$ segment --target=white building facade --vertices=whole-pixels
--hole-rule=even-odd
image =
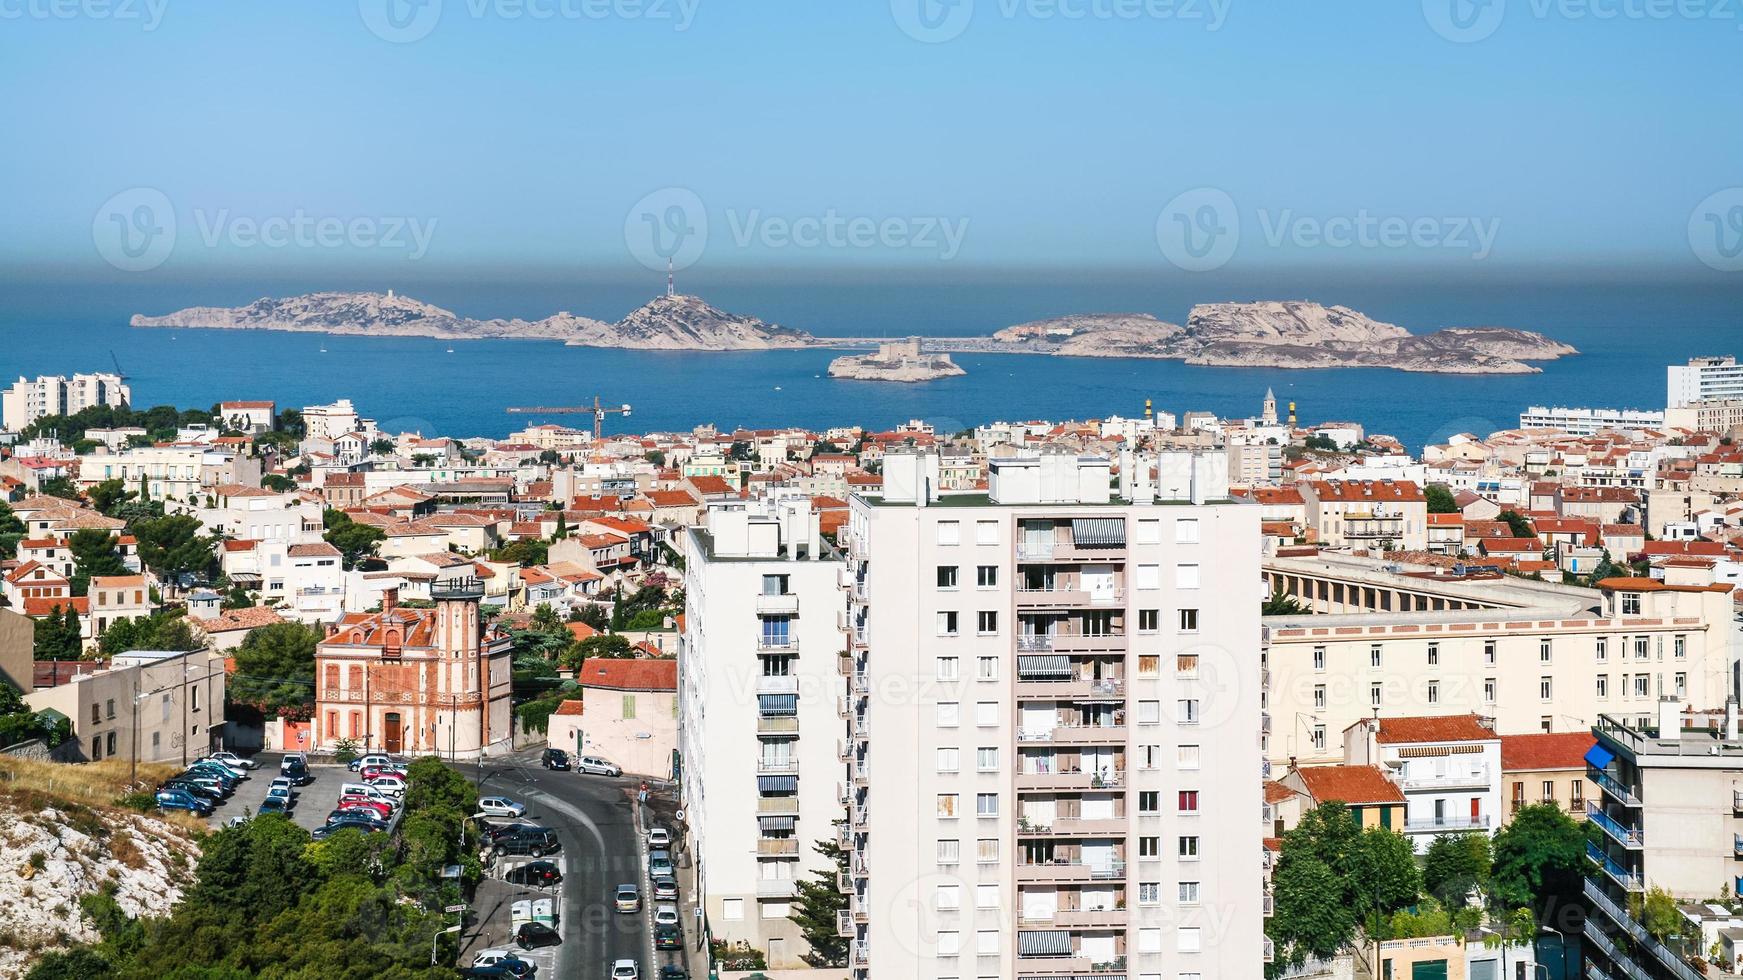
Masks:
[[[9,431],[19,431],[41,417],[71,415],[94,405],[120,406],[131,402],[130,390],[119,374],[95,373],[66,376],[40,376],[32,380],[20,376],[10,388],[0,393],[0,426]]]

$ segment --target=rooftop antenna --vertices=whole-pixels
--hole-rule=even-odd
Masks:
[[[666,296],[670,298],[675,295],[674,282],[674,271],[673,258],[668,256]]]

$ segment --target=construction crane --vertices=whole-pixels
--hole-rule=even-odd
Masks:
[[[596,395],[591,406],[531,406],[509,407],[505,410],[511,414],[591,414],[593,418],[593,437],[596,442],[600,440],[602,433],[602,426],[605,416],[609,414],[618,414],[627,417],[631,414],[632,408],[628,403],[614,407],[601,405],[600,398]]]

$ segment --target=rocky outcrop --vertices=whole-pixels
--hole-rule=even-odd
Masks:
[[[1160,320],[1150,314],[1081,314],[1029,322],[1002,329],[992,336],[995,341],[1038,352],[1072,356],[1127,357],[1168,357],[1168,348],[1184,331],[1180,326]]]
[[[523,339],[558,340],[581,346],[622,347],[649,350],[749,350],[805,346],[812,342],[808,334],[721,311],[692,296],[660,296],[615,324],[563,312],[540,320],[504,319],[476,320],[390,291],[386,294],[367,292],[324,292],[280,299],[263,298],[243,307],[193,307],[162,316],[133,315],[131,326],[212,329],[259,329],[346,335],[425,337],[448,339]]]
[[[920,338],[915,337],[899,342],[882,344],[876,352],[862,355],[844,355],[831,361],[828,371],[830,377],[842,379],[886,381],[914,383],[967,374],[947,354],[922,352]]]

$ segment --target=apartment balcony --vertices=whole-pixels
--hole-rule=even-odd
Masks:
[[[1035,863],[1021,862],[1017,864],[1016,873],[1018,882],[1049,883],[1123,880],[1125,876],[1125,862],[1120,860],[1094,864],[1087,864],[1079,860],[1059,859],[1049,863]]]
[[[1620,931],[1631,937],[1636,955],[1649,954],[1678,980],[1702,980],[1702,974],[1696,971],[1674,950],[1655,939],[1643,926],[1619,906],[1593,881],[1589,879],[1584,882],[1583,892],[1588,901],[1612,921]],[[1637,967],[1628,956],[1617,951],[1609,936],[1605,935],[1599,945],[1610,959],[1627,976],[1647,980],[1656,980]],[[1597,917],[1587,917],[1588,937]]]
[[[796,815],[799,811],[799,802],[797,796],[774,796],[770,797],[758,797],[756,811],[760,815]]]
[[[1262,954],[1263,962],[1269,963],[1274,961],[1275,954],[1274,941],[1269,937],[1263,937]]]
[[[851,691],[855,696],[864,696],[869,694],[871,689],[868,675],[864,672],[857,671],[850,676]]]
[[[757,732],[758,736],[767,735],[792,735],[796,736],[799,732],[798,718],[794,716],[759,716],[757,722]]]
[[[1118,789],[1124,786],[1125,771],[1121,769],[1109,769],[1104,771],[1018,772],[1016,779],[1016,787],[1019,792],[1074,792],[1108,789]]]
[[[766,838],[757,840],[757,857],[762,858],[797,858],[799,854],[799,841],[795,838]]]
[[[1105,633],[1067,633],[1055,632],[1052,636],[1052,651],[1060,653],[1123,652],[1127,647],[1125,631],[1110,631]]]
[[[796,882],[791,879],[759,879],[757,883],[757,894],[759,898],[792,898],[796,893]]]
[[[1274,915],[1274,897],[1271,892],[1267,891],[1262,894],[1262,916],[1268,919]]]
[[[798,597],[794,594],[758,594],[755,600],[755,611],[760,615],[798,615]]]
[[[1089,593],[1085,590],[1058,588],[1056,589],[1018,589],[1015,593],[1015,600],[1018,610],[1050,609],[1082,607],[1089,605]]]
[[[1100,838],[1125,836],[1128,830],[1128,822],[1124,816],[1100,819],[1058,818],[1047,824],[1029,822],[1025,819],[1019,819],[1017,830],[1019,837],[1054,837],[1067,838],[1090,837]]]
[[[1733,791],[1733,814],[1743,814],[1743,791]]]
[[[863,716],[860,716],[853,719],[852,724],[852,736],[855,742],[863,742],[869,740],[869,719]]]
[[[757,684],[757,691],[758,695],[769,694],[777,694],[796,695],[798,691],[798,677],[794,675],[786,675],[772,676],[767,675],[758,677]]]
[[[766,635],[759,635],[756,641],[756,654],[761,655],[796,655],[800,652],[797,638],[789,635],[780,636]]]
[[[1637,873],[1629,871],[1626,867],[1609,856],[1595,844],[1588,842],[1586,846],[1587,856],[1616,884],[1628,891],[1644,891],[1645,886],[1642,877]]]
[[[1055,909],[1048,918],[1033,918],[1019,914],[1019,926],[1026,929],[1063,928],[1082,928],[1095,929],[1124,928],[1128,922],[1128,914],[1124,907],[1099,909]]]
[[[1019,743],[1071,745],[1124,745],[1127,741],[1127,729],[1123,724],[1104,726],[1059,726],[1049,730],[1031,729],[1020,729],[1016,735]]]
[[[1628,827],[1611,817],[1595,803],[1588,803],[1586,810],[1587,819],[1598,826],[1612,840],[1626,848],[1636,850],[1643,847],[1644,837],[1642,829]]]
[[[1398,780],[1398,785],[1406,792],[1425,792],[1471,790],[1481,790],[1490,787],[1491,774],[1486,768],[1477,772],[1454,773]]]
[[[1090,701],[1097,700],[1124,700],[1124,683],[1122,679],[1082,679],[1066,678],[1055,680],[1019,680],[1015,686],[1015,695],[1019,699],[1074,700]]]
[[[852,948],[852,961],[857,966],[866,966],[870,964],[869,945],[865,940],[858,940],[853,943]]]
[[[1599,786],[1602,791],[1626,806],[1637,807],[1642,805],[1641,801],[1634,793],[1630,787],[1605,771],[1589,768],[1586,777]],[[1734,793],[1734,811],[1743,813],[1743,793]]]
[[[762,775],[793,775],[798,773],[799,766],[796,759],[759,759],[757,763],[757,774]]]
[[[838,673],[844,677],[849,677],[857,670],[855,659],[849,654],[843,652],[837,655],[837,665]]]
[[[836,919],[837,935],[841,937],[853,937],[856,932],[851,914],[847,909],[837,910]]]
[[[1054,542],[1019,542],[1016,548],[1016,554],[1018,562],[1044,562],[1053,560],[1055,549]]]
[[[1445,832],[1476,830],[1486,830],[1491,824],[1490,816],[1486,815],[1473,816],[1452,816],[1419,818],[1405,821],[1404,828],[1406,833]]]

